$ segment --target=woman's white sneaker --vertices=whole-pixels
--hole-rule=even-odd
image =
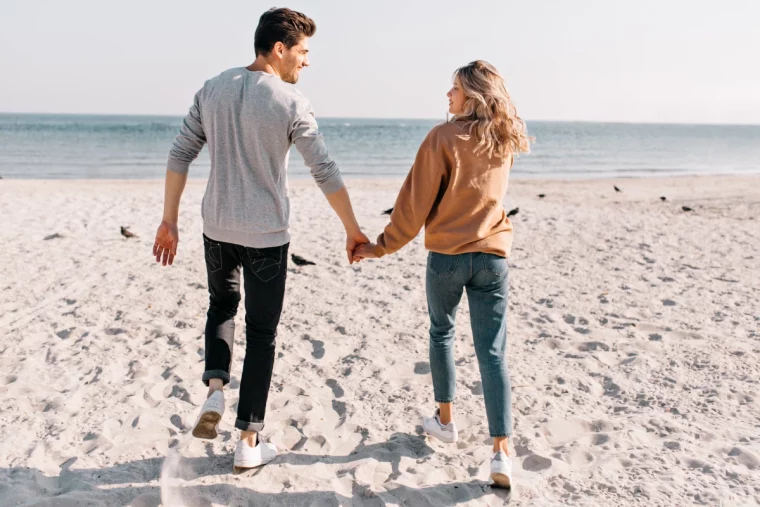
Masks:
[[[427,434],[436,438],[446,443],[455,443],[458,439],[458,434],[455,422],[451,421],[446,425],[441,424],[439,416],[440,412],[437,408],[433,417],[423,417],[423,428]]]
[[[502,451],[493,453],[491,461],[491,471],[489,484],[494,487],[507,488],[511,488],[512,482],[512,460]]]
[[[238,440],[236,447],[234,461],[234,471],[240,471],[261,466],[271,462],[277,455],[277,449],[275,445],[263,442],[259,439],[257,434],[257,445],[254,447],[249,446],[244,440]]]
[[[222,390],[217,390],[208,398],[203,405],[197,421],[192,431],[192,435],[197,438],[206,439],[213,439],[217,437],[218,433],[218,427],[219,423],[222,418],[225,408],[224,394]]]

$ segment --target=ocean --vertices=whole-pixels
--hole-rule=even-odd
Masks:
[[[602,123],[527,121],[529,133],[537,138],[530,154],[517,158],[511,176],[518,178],[539,178],[562,179],[710,174],[743,174],[760,173],[760,126]],[[0,178],[49,179],[140,179],[163,178],[170,145],[180,126],[183,117],[8,114],[0,114]],[[443,120],[317,118],[328,148],[344,175],[401,177],[407,173],[420,143],[431,128]],[[210,161],[205,148],[190,170],[191,177],[207,177]],[[294,148],[290,157],[289,175],[297,177],[308,176],[308,170]]]

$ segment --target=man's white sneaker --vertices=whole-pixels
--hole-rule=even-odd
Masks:
[[[440,411],[437,408],[433,417],[423,417],[423,427],[427,434],[436,438],[446,443],[455,443],[458,439],[458,434],[455,422],[451,421],[446,425],[441,424],[439,415]]]
[[[197,438],[206,439],[213,439],[217,437],[218,433],[218,427],[219,423],[222,418],[225,408],[224,395],[222,390],[217,390],[208,398],[203,405],[197,421],[192,431],[192,435]]]
[[[511,488],[512,482],[512,460],[502,451],[500,451],[492,454],[491,465],[490,484],[494,487],[507,488]]]
[[[263,442],[259,439],[257,434],[257,446],[251,447],[243,440],[239,440],[236,445],[234,461],[234,471],[240,471],[246,469],[258,467],[266,464],[272,461],[277,456],[277,449],[275,445]]]

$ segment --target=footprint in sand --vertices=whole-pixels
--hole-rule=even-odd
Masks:
[[[610,441],[610,437],[608,435],[604,434],[598,434],[593,437],[592,444],[598,446],[603,445],[609,442]]]
[[[417,362],[414,369],[414,373],[422,375],[429,374],[431,371],[429,363],[425,362]]]
[[[602,351],[609,351],[610,347],[606,344],[602,342],[593,341],[591,342],[587,342],[583,343],[578,346],[578,350],[582,352],[588,352],[601,350]]]
[[[57,336],[62,339],[67,339],[71,334],[71,332],[76,328],[67,328],[69,329],[62,330],[56,333],[56,337]]]
[[[604,377],[604,394],[608,396],[617,397],[620,395],[621,388],[615,383],[614,383],[612,379],[608,377]]]
[[[176,385],[172,387],[172,390],[168,397],[175,397],[181,400],[194,405],[191,400],[189,393],[182,387]]]
[[[331,388],[333,392],[333,395],[337,398],[342,398],[344,395],[344,390],[343,390],[335,379],[328,379],[326,382],[327,386]]]
[[[185,426],[183,422],[182,423],[182,418],[177,414],[175,414],[170,417],[170,421],[175,427],[181,431],[185,431]]]
[[[728,456],[735,459],[738,463],[747,467],[748,469],[753,470],[760,468],[760,459],[756,456],[746,450],[739,447],[732,447],[728,452]]]
[[[312,356],[317,359],[323,358],[325,354],[324,342],[317,340],[312,340],[311,342],[313,347]]]
[[[332,407],[333,409],[338,415],[341,419],[344,419],[346,414],[346,403],[341,401],[333,400],[332,401]]]
[[[316,359],[322,359],[325,354],[324,342],[317,340],[312,339],[308,334],[303,335],[303,339],[309,341],[313,348],[312,352],[312,356]]]
[[[527,457],[523,462],[523,469],[528,471],[537,472],[547,469],[551,467],[552,463],[551,459],[535,454],[534,454]]]

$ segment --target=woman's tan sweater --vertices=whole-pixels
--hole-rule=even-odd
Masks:
[[[472,252],[482,252],[509,257],[514,229],[503,208],[503,200],[507,192],[509,172],[513,161],[511,154],[504,162],[474,153],[476,138],[468,135],[466,121],[454,121],[434,127],[420,146],[414,163],[397,198],[388,226],[377,238],[375,253],[378,257],[396,252],[409,242],[425,227],[425,247],[431,251],[451,255]]]

